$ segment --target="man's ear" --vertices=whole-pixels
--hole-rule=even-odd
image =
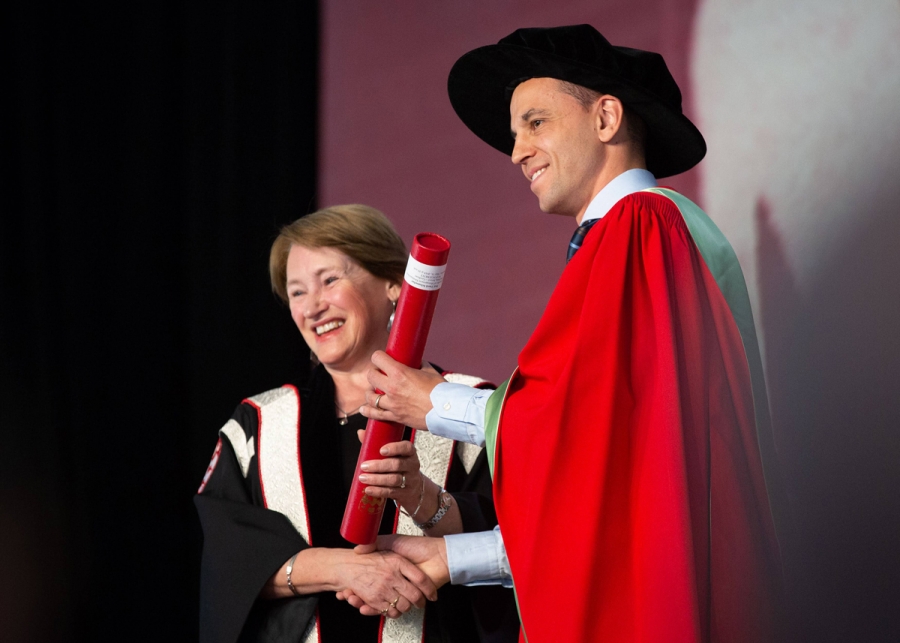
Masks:
[[[624,114],[624,108],[621,102],[617,97],[609,95],[603,95],[597,101],[594,106],[596,129],[599,140],[604,143],[611,143],[622,127]]]

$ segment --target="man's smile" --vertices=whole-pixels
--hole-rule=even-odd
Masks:
[[[532,181],[532,182],[546,170],[548,166],[543,166],[536,171],[532,174],[530,175],[529,180]]]

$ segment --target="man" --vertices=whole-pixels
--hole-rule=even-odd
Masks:
[[[365,415],[400,422],[452,438],[486,443],[491,457],[499,531],[431,539],[399,538],[379,542],[418,563],[439,583],[514,582],[524,637],[532,643],[547,641],[773,641],[779,632],[780,561],[761,460],[774,480],[774,451],[759,355],[745,284],[732,249],[709,218],[684,196],[656,186],[656,179],[689,170],[705,156],[705,142],[681,110],[681,95],[659,54],[612,46],[589,25],[519,30],[497,43],[465,54],[450,71],[449,94],[457,114],[475,134],[520,165],[543,211],[573,217],[579,226],[568,252],[571,258],[510,380],[494,393],[466,391],[425,372],[404,368],[383,353],[375,353],[369,382],[384,394],[369,394]]]

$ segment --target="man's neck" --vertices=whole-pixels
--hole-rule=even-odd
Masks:
[[[576,221],[580,225],[592,219],[599,219],[606,215],[617,202],[628,195],[657,185],[656,181],[652,174],[642,168],[631,168],[614,177],[609,181],[598,191],[580,214]]]
[[[604,189],[615,179],[626,172],[633,169],[646,169],[646,165],[643,158],[630,157],[620,160],[610,159],[604,166],[602,170],[595,180],[591,196],[583,206],[576,216],[576,220],[579,225],[582,223],[586,212],[589,206],[597,196]]]

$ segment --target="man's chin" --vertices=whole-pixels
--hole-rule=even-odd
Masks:
[[[539,208],[543,213],[559,216],[575,217],[576,213],[570,211],[570,209],[560,206],[549,206],[545,207],[539,203]]]
[[[538,197],[538,207],[543,213],[561,216],[568,216],[572,217],[577,216],[577,212],[573,211],[573,209],[565,204],[558,201]]]

